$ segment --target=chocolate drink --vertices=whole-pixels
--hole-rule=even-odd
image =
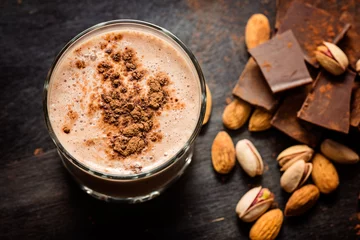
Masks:
[[[113,24],[87,33],[68,47],[58,60],[50,76],[47,97],[48,126],[55,136],[55,142],[63,148],[65,154],[61,154],[64,164],[84,189],[100,198],[122,199],[149,198],[149,194],[153,192],[157,194],[181,173],[191,159],[191,146],[186,146],[202,120],[203,90],[197,69],[194,65],[193,61],[180,45],[164,34],[149,27],[135,24]]]

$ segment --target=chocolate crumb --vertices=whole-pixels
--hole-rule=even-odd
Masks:
[[[106,48],[105,53],[110,54],[112,53],[112,49],[107,49]]]
[[[67,134],[71,133],[70,132],[70,128],[69,128],[65,126],[64,128],[63,126],[63,132]]]
[[[86,62],[82,60],[78,60],[78,62],[77,60],[75,64],[78,69],[82,69],[86,67],[85,63]]]
[[[132,63],[128,62],[127,64],[126,62],[126,67],[128,71],[135,70],[136,69],[136,65]]]
[[[87,146],[91,146],[95,145],[95,143],[93,139],[89,139],[85,141],[85,145]]]
[[[113,67],[109,64],[105,62],[102,62],[98,64],[97,68],[99,73],[104,73],[104,72],[109,70],[109,69]]]
[[[44,152],[43,148],[36,148],[33,153],[34,156],[42,155]]]
[[[121,53],[119,52],[116,53],[111,55],[111,58],[114,60],[112,61],[119,62],[121,59]]]
[[[127,62],[131,61],[132,58],[134,54],[134,51],[128,48],[126,48],[122,55],[122,59]]]
[[[135,70],[132,74],[132,79],[139,80],[144,76],[144,72],[142,71]]]

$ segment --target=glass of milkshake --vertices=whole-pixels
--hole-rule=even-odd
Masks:
[[[84,31],[71,40],[61,51],[56,58],[48,74],[44,88],[44,109],[47,127],[64,165],[84,191],[97,198],[107,201],[115,201],[135,203],[149,200],[157,196],[184,173],[191,161],[194,142],[201,128],[205,112],[205,82],[200,66],[191,51],[176,37],[168,31],[150,23],[133,20],[116,20],[96,25]]]

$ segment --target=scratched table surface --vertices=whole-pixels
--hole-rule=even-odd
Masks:
[[[235,142],[246,137],[255,143],[265,162],[266,170],[263,176],[252,179],[237,165],[229,175],[219,176],[212,169],[210,152],[212,141],[217,133],[224,128],[221,119],[222,112],[234,86],[249,57],[244,44],[244,29],[247,19],[254,13],[260,12],[266,14],[274,26],[276,9],[275,1],[184,0],[162,1],[92,1],[30,1],[2,0],[0,4],[0,190],[0,239],[87,239],[109,237],[133,239],[247,239],[251,225],[238,220],[234,210],[239,199],[251,186],[262,185],[274,191],[277,206],[283,210],[289,195],[279,188],[280,173],[275,158],[277,153],[296,142],[274,129],[259,133],[249,133],[245,127],[236,131],[228,131]],[[132,205],[110,204],[92,198],[81,191],[63,167],[45,127],[42,108],[42,88],[48,70],[55,56],[66,43],[79,32],[99,22],[123,18],[140,19],[165,27],[176,35],[193,51],[200,63],[213,97],[213,112],[209,123],[202,130],[197,140],[192,164],[184,176],[161,196],[147,203]],[[294,218],[286,217],[278,239],[359,239],[354,228],[359,222],[357,213],[360,176],[360,164],[353,166],[337,166],[341,183],[336,192],[328,196],[322,195],[316,206],[305,216]],[[350,136],[332,136],[344,139],[354,148],[360,137],[355,133]],[[36,148],[43,148],[44,154],[33,155]]]

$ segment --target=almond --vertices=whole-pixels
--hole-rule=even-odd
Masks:
[[[335,167],[334,166],[329,160],[322,155],[318,153],[316,153],[312,161],[313,165],[312,178],[315,184],[319,189],[321,193],[327,194],[332,192],[333,191],[338,187],[339,183],[339,179],[338,174]]]
[[[239,99],[235,99],[228,105],[227,105],[225,109],[222,117],[224,125],[228,128],[234,130],[239,129],[247,120],[248,119],[251,112],[251,105],[244,101]]]
[[[319,189],[314,185],[312,184],[308,184],[299,189],[295,191],[289,199],[286,205],[285,210],[285,216],[297,216],[302,214],[306,212],[315,205],[320,195]]]
[[[359,156],[359,155],[351,149],[344,145],[330,139],[325,139],[321,144],[320,148],[322,153],[323,154],[328,158],[333,161],[340,164],[354,164],[360,161]]]
[[[218,133],[213,142],[212,147],[211,153],[212,157],[212,163],[214,168],[216,172],[223,174],[229,173],[233,168],[235,165],[235,148],[233,142],[231,138],[225,131],[222,131]]]
[[[264,131],[270,128],[271,128],[271,121],[273,114],[261,108],[256,108],[254,112],[252,114],[249,123],[249,131],[254,131],[252,132],[260,131]]]
[[[212,108],[212,96],[209,88],[207,84],[206,86],[206,109],[205,116],[203,121],[203,125],[205,125],[208,121],[210,117]]]
[[[262,43],[266,42],[270,37],[270,25],[268,19],[265,15],[261,14],[253,14],[249,19],[246,26],[245,31],[245,42],[248,49],[254,48],[255,47]]]
[[[283,221],[283,214],[281,210],[279,209],[274,209],[269,211],[260,217],[251,228],[249,236],[251,240],[272,240],[276,238],[280,231]]]

